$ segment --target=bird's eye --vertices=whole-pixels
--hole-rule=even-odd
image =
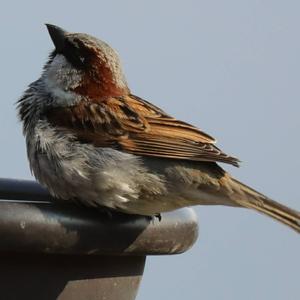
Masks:
[[[89,55],[88,49],[83,46],[79,41],[70,39],[66,41],[65,46],[62,52],[62,53],[73,66],[80,69],[86,67],[88,61]]]

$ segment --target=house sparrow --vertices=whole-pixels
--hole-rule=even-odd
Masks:
[[[70,33],[56,26],[47,24],[47,28],[55,47],[44,67],[41,77],[30,85],[18,103],[18,111],[23,127],[31,170],[36,178],[55,197],[70,201],[76,199],[88,206],[95,207],[103,206],[130,214],[136,214],[149,216],[187,206],[198,205],[224,205],[251,208],[270,216],[300,232],[300,213],[272,200],[234,179],[216,163],[226,163],[238,166],[239,160],[226,154],[216,147],[214,138],[194,126],[174,118],[156,106],[132,94],[125,79],[117,53],[106,43],[89,35],[80,33]]]

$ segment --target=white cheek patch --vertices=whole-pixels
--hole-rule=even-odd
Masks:
[[[55,80],[49,78],[45,78],[45,80],[44,80],[47,91],[52,95],[54,102],[53,104],[59,106],[70,106],[75,104],[80,100],[76,99],[79,97],[78,96],[75,92],[65,90],[60,86],[58,84]]]
[[[46,88],[47,92],[51,94],[53,98],[53,105],[58,106],[71,106],[75,104],[81,100],[81,96],[71,90],[79,86],[82,79],[82,72],[76,69],[67,61],[63,55],[56,55],[52,62],[49,66],[45,71],[42,77]]]

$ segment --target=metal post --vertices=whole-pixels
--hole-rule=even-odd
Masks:
[[[49,194],[36,183],[31,181],[25,181],[0,179],[0,246],[0,283],[1,299],[9,300],[20,299],[66,300],[73,299],[79,300],[88,299],[124,300],[135,299],[140,281],[142,277],[146,255],[165,255],[181,253],[189,249],[196,240],[198,232],[197,221],[192,209],[184,209],[162,215],[162,221],[139,216],[133,216],[115,213],[110,216],[104,213],[91,209],[53,202]]]

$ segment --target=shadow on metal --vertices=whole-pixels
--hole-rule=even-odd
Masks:
[[[52,200],[47,191],[32,181],[0,179],[0,287],[2,299],[44,299],[48,300],[57,299],[88,299],[92,300],[101,299],[113,300],[120,299],[135,299],[139,283],[142,277],[146,255],[164,255],[181,253],[189,249],[197,238],[198,230],[196,217],[192,209],[183,209],[170,213],[162,214],[162,220],[116,213],[108,214],[95,210],[68,204],[62,204]]]
[[[1,294],[0,299],[7,300],[52,300],[56,299],[81,300],[111,299],[116,300],[131,299],[135,299],[138,288],[143,272],[145,261],[145,256],[120,257],[116,256],[80,256],[50,255],[25,255],[3,254],[0,257],[0,284]]]

